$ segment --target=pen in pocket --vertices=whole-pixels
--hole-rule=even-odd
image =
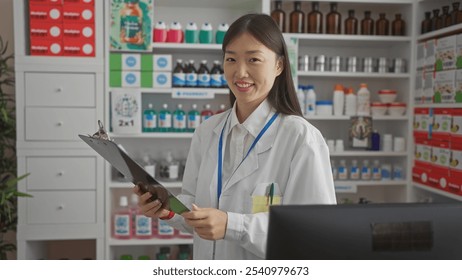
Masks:
[[[274,183],[271,183],[270,187],[269,185],[269,190],[267,196],[267,205],[271,205],[273,204],[274,190]]]

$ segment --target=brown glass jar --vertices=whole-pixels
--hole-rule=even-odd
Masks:
[[[301,2],[299,1],[295,1],[294,4],[294,9],[290,14],[290,25],[289,32],[292,33],[303,33],[304,31],[305,14],[304,13],[301,9]]]
[[[389,22],[387,18],[386,20],[386,16],[385,13],[381,13],[379,14],[379,18],[376,22],[376,35],[389,35]]]
[[[452,4],[453,10],[451,11],[452,21],[453,24],[457,24],[462,23],[462,12],[460,9],[459,11],[460,3],[458,2],[453,2]]]
[[[365,11],[365,16],[361,21],[361,35],[373,35],[374,33],[374,21],[371,17],[371,12],[369,11]]]
[[[442,12],[443,12],[441,16],[442,22],[443,29],[445,27],[451,26],[452,24],[452,18],[450,14],[449,13],[449,6],[443,6],[442,8]]]
[[[402,15],[398,13],[399,14],[395,14],[395,18],[392,23],[392,35],[395,36],[404,36],[405,34],[405,22],[402,18]]]
[[[348,10],[348,17],[345,21],[344,26],[344,33],[347,34],[358,34],[358,21],[355,17],[355,11],[353,10]]]
[[[312,2],[312,10],[308,13],[307,18],[307,33],[312,33],[319,34],[323,33],[323,15],[319,10],[319,2]]]
[[[433,12],[433,17],[431,18],[432,26],[432,31],[438,30],[442,28],[443,26],[442,19],[439,15],[440,10],[438,9],[434,9]]]
[[[279,27],[280,31],[282,32],[286,32],[286,28],[285,19],[286,15],[283,9],[282,8],[282,1],[275,1],[275,9],[271,12],[271,16],[275,21]]]
[[[431,12],[427,12],[429,11],[425,12],[425,16],[421,23],[421,34],[423,34],[432,31],[432,27]]]
[[[337,3],[333,1],[330,5],[331,7],[330,11],[326,16],[326,34],[341,34],[341,15],[337,10]]]

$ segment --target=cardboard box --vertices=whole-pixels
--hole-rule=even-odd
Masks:
[[[153,87],[156,88],[171,88],[172,86],[172,73],[170,72],[155,72],[157,71],[153,72]]]
[[[95,16],[94,6],[92,5],[84,5],[74,4],[72,5],[64,5],[63,8],[63,22],[66,23],[95,24],[95,20],[94,18]]]
[[[137,71],[110,71],[110,87],[136,88],[140,88],[141,86],[141,72]]]
[[[453,109],[452,110],[452,115],[451,134],[451,142],[453,143],[458,142],[462,142],[462,108],[455,108]]]
[[[50,40],[32,39],[30,43],[30,54],[33,56],[61,56],[63,51],[63,44],[61,40]]]
[[[75,56],[94,57],[95,55],[95,47],[94,42],[91,41],[77,40],[68,39],[64,38],[63,41],[63,56]]]
[[[137,90],[111,90],[111,121],[112,131],[115,133],[141,133],[141,93]]]
[[[413,181],[418,183],[433,187],[435,187],[429,180],[429,175],[431,172],[431,168],[427,167],[414,166],[412,169],[412,175]]]
[[[424,73],[423,70],[418,70],[416,71],[415,82],[414,99],[414,103],[416,104],[420,104],[424,103],[424,95],[423,91],[424,77],[423,78]]]
[[[460,141],[451,142],[451,154],[449,162],[450,169],[456,171],[462,172],[462,143],[461,139],[457,139]]]
[[[421,138],[426,139],[429,137],[430,127],[433,123],[433,117],[430,113],[430,109],[428,108],[414,108],[414,114],[413,129],[414,127],[413,133],[415,138]]]
[[[153,54],[125,53],[119,53],[111,52],[110,55],[110,60],[109,62],[110,66],[110,70],[125,71],[132,71],[153,72]]]
[[[454,170],[450,170],[450,175],[448,184],[449,188],[448,189],[452,192],[458,195],[462,195],[462,172],[460,171]]]
[[[153,71],[164,72],[168,71],[172,71],[172,55],[162,54],[163,55],[155,54],[153,56]]]
[[[426,50],[425,46],[425,42],[421,42],[417,44],[417,48],[416,69],[419,70],[423,70],[425,66],[425,60],[426,56],[425,51]]]
[[[435,71],[436,51],[436,39],[431,39],[426,41],[425,42],[425,55],[424,70],[427,72],[431,72]]]
[[[455,70],[448,70],[446,71],[436,72],[435,77],[433,84],[434,88],[433,103],[453,103],[455,99],[456,88],[455,79]]]
[[[94,0],[62,0],[64,6],[65,5],[72,4],[89,5],[94,5]]]
[[[456,68],[458,69],[462,68],[462,34],[458,34],[457,36],[456,34]]]
[[[458,103],[462,103],[462,69],[459,69],[455,71],[455,96],[453,102]]]
[[[31,24],[35,22],[48,22],[57,24],[57,23],[61,24],[63,19],[62,14],[62,6],[44,5],[36,4],[31,2],[29,6],[29,21]]]
[[[152,51],[152,45],[153,15],[153,0],[140,0],[137,7],[142,10],[141,24],[136,26],[130,27],[129,20],[127,21],[124,15],[126,15],[128,10],[123,1],[117,0],[111,0],[110,2],[111,13],[109,17],[111,18],[111,27],[109,32],[110,40],[110,49],[117,50]]]
[[[435,67],[436,71],[452,70],[456,68],[456,44],[457,38],[456,34],[451,36],[443,37],[436,40],[436,54]]]
[[[434,72],[432,71],[428,72],[424,72],[423,78],[424,76],[423,85],[423,103],[427,104],[431,104],[433,103],[434,89],[434,83],[435,79]]]
[[[452,122],[452,109],[442,108],[434,108],[433,111],[432,137],[432,139],[434,139],[446,141],[450,141],[451,130]]]
[[[430,140],[421,138],[416,138],[415,141],[414,163],[415,166],[430,168],[432,164],[432,145]]]
[[[31,40],[35,39],[42,40],[50,40],[57,41],[62,40],[63,33],[63,29],[62,24],[58,23],[54,23],[43,21],[35,21],[30,23],[30,38]]]
[[[63,4],[63,0],[29,0],[29,3],[32,4],[39,4],[53,6],[62,6]]]

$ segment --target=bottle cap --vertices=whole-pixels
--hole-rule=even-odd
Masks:
[[[197,30],[197,26],[195,22],[189,22],[186,27],[186,30]]]
[[[206,22],[202,24],[201,29],[202,30],[211,31],[212,29],[212,25],[209,23]]]
[[[155,25],[155,29],[166,29],[166,25],[164,21],[158,21]]]
[[[130,200],[132,205],[137,205],[139,199],[137,194],[133,193],[134,194],[131,194]]]
[[[335,91],[343,91],[344,89],[342,85],[340,84],[336,84],[335,87]]]
[[[181,30],[182,28],[180,23],[178,22],[172,22],[170,25],[170,29],[177,30]]]
[[[367,84],[365,83],[361,83],[360,86],[361,88],[366,87],[367,87]]]
[[[121,196],[119,199],[119,206],[124,207],[128,206],[128,200],[127,196]]]
[[[229,25],[226,23],[222,23],[218,26],[217,30],[220,31],[227,31],[229,29]]]

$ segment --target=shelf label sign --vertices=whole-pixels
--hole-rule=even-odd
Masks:
[[[172,98],[191,99],[213,99],[215,95],[216,94],[212,91],[205,90],[183,89],[174,89],[172,92]]]
[[[355,185],[335,185],[335,192],[338,193],[357,193],[357,186]]]

